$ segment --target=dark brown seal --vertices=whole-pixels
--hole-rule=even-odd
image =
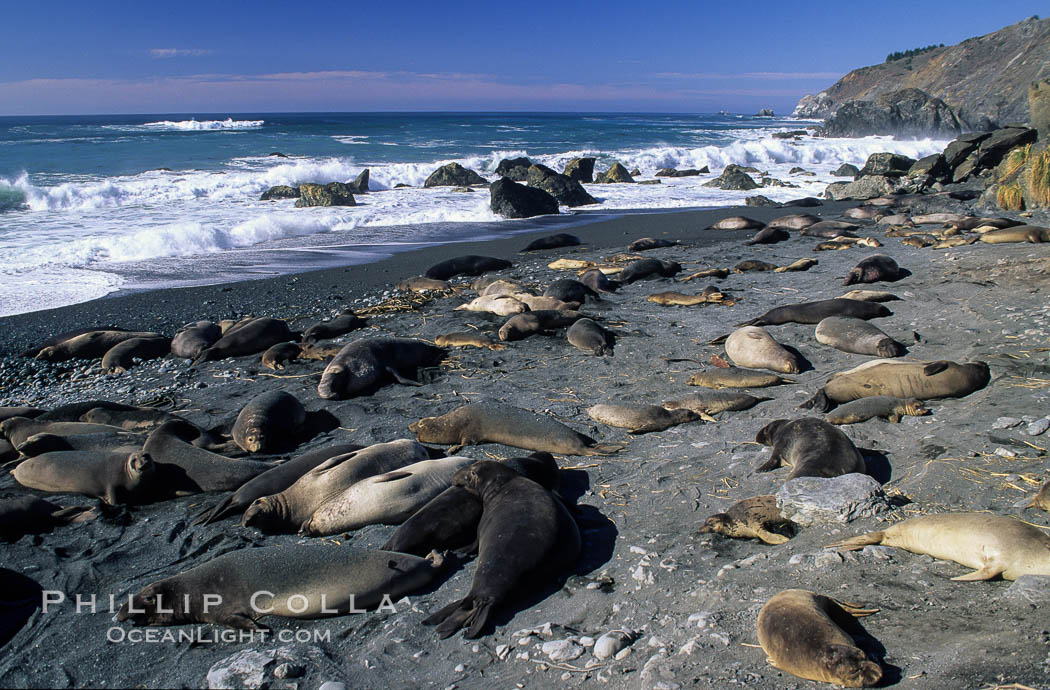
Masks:
[[[113,347],[121,342],[135,338],[151,338],[160,337],[160,333],[150,332],[132,332],[120,330],[95,330],[62,341],[54,345],[44,347],[39,350],[34,358],[52,362],[67,361],[71,359],[89,359],[102,357]]]
[[[885,255],[872,255],[859,262],[848,274],[843,284],[848,285],[859,283],[869,283],[883,281],[893,282],[901,278],[899,265],[890,257]]]
[[[506,260],[490,257],[475,255],[466,255],[446,260],[432,266],[424,273],[425,277],[440,280],[447,280],[458,275],[477,276],[487,272],[499,271],[510,268],[514,265]]]
[[[817,341],[845,352],[889,358],[902,356],[907,353],[906,347],[866,321],[854,317],[832,316],[821,320],[814,331]],[[857,302],[857,304],[873,304],[865,302]]]
[[[194,365],[203,362],[261,353],[274,344],[298,339],[298,334],[292,332],[284,320],[265,317],[258,317],[237,324],[226,331],[222,337],[211,346],[203,350],[194,361]]]
[[[332,319],[318,323],[306,329],[302,337],[304,343],[312,344],[320,340],[335,338],[365,326],[367,322],[358,316],[350,309],[346,309],[337,316]]]
[[[589,318],[581,318],[573,323],[566,332],[566,337],[569,343],[581,350],[598,356],[613,355],[614,341],[613,335]]]
[[[829,317],[835,316],[850,317],[860,319],[870,319],[891,316],[893,312],[883,305],[854,299],[837,298],[832,299],[798,303],[774,308],[759,317],[738,324],[738,326],[759,326],[780,325],[788,323],[816,324]]]
[[[217,324],[210,321],[203,320],[185,326],[174,336],[171,342],[171,353],[177,357],[189,359],[196,359],[202,351],[211,346],[222,337],[222,328]]]
[[[392,380],[402,384],[418,386],[423,384],[408,377],[417,374],[418,369],[438,365],[446,354],[446,350],[418,339],[389,337],[369,337],[346,344],[326,366],[318,387],[319,397],[326,399],[339,399],[370,393]]]
[[[306,418],[306,410],[295,396],[280,390],[263,393],[255,397],[244,406],[238,415],[232,429],[232,436],[238,447],[250,453],[272,452],[276,449],[287,449],[295,446],[297,437]]]
[[[573,234],[562,233],[552,235],[539,238],[532,241],[522,249],[519,253],[560,248],[572,246],[580,246],[581,240]]]
[[[983,388],[990,382],[990,370],[985,362],[971,362],[963,364],[944,360],[933,362],[919,362],[881,359],[867,362],[850,370],[833,374],[827,380],[824,387],[799,407],[825,412],[839,404],[866,397],[887,395],[902,398],[914,398],[920,400],[963,397]]]
[[[156,480],[156,467],[148,453],[62,451],[43,454],[27,459],[10,472],[18,482],[24,486],[43,491],[61,493],[76,493],[99,498],[111,505],[140,502],[151,492],[151,486]]]
[[[171,339],[163,336],[145,338],[133,338],[122,341],[108,350],[103,357],[101,365],[104,372],[109,373],[123,373],[134,367],[135,359],[146,360],[160,358],[170,353]]]
[[[787,542],[794,534],[794,523],[782,517],[774,495],[762,495],[744,499],[735,503],[724,512],[710,516],[700,528],[699,533],[718,533],[727,537],[744,539],[756,538],[767,544],[775,545]]]
[[[802,418],[794,420],[777,420],[766,425],[757,433],[756,442],[772,447],[771,457],[755,470],[759,472],[771,471],[784,464],[793,468],[787,479],[799,477],[818,477],[829,478],[851,473],[866,473],[866,467],[863,458],[850,439],[838,428],[820,419],[812,418]]]

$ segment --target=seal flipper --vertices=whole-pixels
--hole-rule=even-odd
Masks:
[[[927,376],[932,376],[946,370],[951,362],[943,360],[933,362],[925,366],[922,373]]]
[[[222,616],[215,621],[220,624],[234,629],[258,631],[269,630],[267,626],[259,623],[251,618],[245,613],[232,612]]]
[[[385,371],[400,384],[420,387],[424,385],[421,382],[404,377],[391,366],[386,366]]]
[[[884,537],[884,531],[876,531],[847,539],[827,545],[825,548],[831,549],[831,548],[848,551],[857,550],[868,545],[877,545],[882,544]]]
[[[205,509],[198,514],[192,524],[197,525],[207,525],[230,514],[234,495],[230,494],[212,507]]]
[[[822,387],[813,397],[799,405],[799,409],[812,409],[816,411],[825,413],[831,410],[834,406],[832,402],[826,394]]]
[[[589,456],[598,455],[609,455],[617,452],[625,448],[627,444],[596,444],[592,446],[587,447],[581,455]]]
[[[469,595],[463,599],[450,603],[422,621],[424,625],[431,626],[440,625],[438,632],[441,639],[448,637],[461,627],[457,624],[451,631],[446,634],[442,634],[442,629],[447,620],[451,617],[454,612],[461,608],[469,609],[471,599]]]
[[[767,461],[761,465],[755,468],[755,472],[766,472],[774,470],[780,467],[782,464],[781,458],[774,452]]]
[[[774,545],[785,543],[790,539],[783,535],[775,533],[763,528],[755,529],[756,536],[765,544]]]
[[[954,581],[984,581],[992,579],[1002,574],[1006,568],[1002,564],[996,563],[985,563],[982,567],[970,573],[951,578]]]
[[[74,506],[61,509],[52,513],[51,517],[56,523],[65,524],[70,524],[83,522],[95,519],[100,515],[95,507],[81,506]]]

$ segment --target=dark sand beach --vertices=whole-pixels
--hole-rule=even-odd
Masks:
[[[367,444],[412,437],[409,423],[488,399],[547,414],[601,442],[627,445],[609,457],[559,457],[562,496],[575,505],[585,548],[575,573],[497,615],[495,630],[478,640],[439,639],[421,620],[468,591],[474,567],[468,560],[391,612],[371,612],[315,621],[263,619],[286,639],[209,641],[223,629],[203,624],[204,641],[128,641],[131,623],[118,623],[107,606],[111,594],[120,602],[143,586],[237,549],[310,541],[295,535],[263,535],[233,518],[193,527],[191,517],[222,495],[203,494],[136,507],[105,508],[103,518],[5,544],[3,564],[70,598],[47,613],[36,611],[3,650],[0,685],[9,687],[222,687],[215,669],[233,654],[262,670],[251,686],[314,688],[329,680],[355,687],[689,687],[814,688],[826,685],[796,678],[768,665],[755,633],[762,604],[782,589],[805,588],[880,611],[862,621],[868,637],[861,645],[882,661],[884,685],[906,688],[1048,687],[1050,648],[1045,612],[1050,590],[1043,577],[1026,589],[1007,581],[953,582],[970,568],[884,546],[846,554],[823,550],[827,544],[919,515],[951,511],[989,511],[1050,528],[1046,512],[1023,508],[1046,478],[1047,436],[1028,436],[1026,422],[1050,415],[1050,304],[1050,256],[1041,244],[977,244],[938,251],[910,247],[870,222],[858,234],[876,237],[883,247],[814,252],[818,238],[797,236],[776,245],[744,246],[754,232],[707,230],[717,218],[740,214],[764,221],[798,211],[836,218],[855,201],[804,209],[746,208],[636,215],[570,228],[584,246],[518,255],[519,249],[551,228],[489,242],[436,246],[371,264],[224,285],[119,295],[69,307],[0,319],[0,404],[51,407],[83,399],[158,404],[206,428],[232,419],[249,398],[279,388],[338,419],[338,427],[308,440],[296,453],[339,442]],[[706,517],[750,496],[777,493],[789,470],[754,472],[770,455],[754,436],[768,421],[815,415],[798,407],[832,374],[871,359],[818,344],[812,325],[786,324],[767,328],[778,341],[791,345],[811,364],[789,384],[751,392],[773,398],[748,409],[637,436],[594,422],[585,412],[593,404],[617,402],[656,404],[697,391],[685,381],[724,350],[706,342],[778,305],[837,297],[856,287],[891,291],[902,299],[887,303],[893,314],[872,323],[908,347],[907,359],[988,362],[992,383],[965,398],[927,401],[933,414],[892,423],[877,419],[841,428],[859,449],[888,498],[886,511],[847,522],[817,521],[780,546],[696,532]],[[481,253],[515,262],[500,274],[539,288],[572,272],[549,270],[547,262],[564,257],[601,261],[645,235],[681,241],[645,255],[682,263],[682,275],[756,258],[782,266],[809,256],[820,262],[806,272],[730,274],[725,280],[643,280],[581,307],[616,335],[615,354],[600,358],[573,348],[561,333],[509,343],[506,350],[455,349],[422,387],[389,385],[368,396],[322,401],[315,390],[324,362],[297,362],[272,373],[254,356],[190,365],[172,357],[144,363],[121,375],[101,375],[99,360],[51,365],[18,357],[33,342],[76,327],[106,324],[171,334],[186,322],[250,315],[284,317],[298,331],[349,306],[367,313],[368,326],[335,342],[382,334],[423,338],[472,329],[494,336],[504,318],[452,309],[474,293],[417,301],[416,309],[373,309],[395,297],[394,284],[450,256]],[[843,278],[858,261],[877,252],[890,255],[910,274],[896,282],[843,287]],[[645,299],[667,289],[696,294],[710,283],[734,303],[665,308]],[[322,539],[332,547],[379,548],[395,528],[374,526]],[[631,631],[635,639],[618,657],[597,662],[589,644],[611,630]],[[897,200],[913,214],[944,210],[971,213],[969,204],[930,194]],[[543,644],[567,639],[585,648],[580,656],[554,662]],[[460,451],[479,460],[527,453],[488,443]],[[97,595],[98,611],[77,613],[72,598]],[[275,679],[273,670],[284,661],[299,667],[300,677]],[[51,499],[63,505],[93,505],[99,501],[65,494]],[[24,491],[5,473],[0,492]],[[157,635],[198,627],[150,628]],[[1046,226],[1045,213],[1027,221]]]

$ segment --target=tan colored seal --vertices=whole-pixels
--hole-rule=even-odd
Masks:
[[[455,332],[437,336],[434,341],[437,346],[442,347],[470,347],[485,348],[496,351],[504,350],[508,347],[501,343],[496,343],[483,334],[467,332]]]
[[[700,533],[718,533],[727,537],[745,539],[756,538],[767,544],[775,545],[787,542],[794,533],[794,523],[782,517],[774,495],[760,495],[738,501],[725,511],[708,517],[699,530]]]
[[[711,226],[710,229],[719,230],[742,230],[759,229],[763,228],[765,224],[756,220],[742,216],[732,216],[720,220]]]
[[[857,423],[876,417],[885,418],[894,423],[899,423],[904,415],[921,416],[930,414],[930,410],[925,407],[922,402],[916,399],[903,399],[890,396],[874,396],[859,399],[845,404],[837,408],[827,415],[825,419],[828,423],[839,425]]]
[[[455,310],[463,310],[477,312],[487,312],[502,316],[508,316],[525,312],[530,309],[522,302],[508,295],[498,294],[481,296],[465,304],[455,307]]]
[[[773,271],[778,267],[774,264],[758,260],[746,260],[735,264],[732,270],[735,273],[756,272]]]
[[[561,258],[547,264],[549,269],[556,270],[576,270],[592,268],[596,266],[595,262],[586,260]]]
[[[795,381],[762,371],[740,368],[719,369],[696,372],[688,378],[687,385],[718,389],[725,388],[761,388],[784,384],[796,383]]]
[[[687,408],[669,410],[663,407],[646,405],[598,404],[587,409],[587,413],[594,420],[607,425],[627,429],[630,433],[637,434],[664,430],[670,427],[700,419],[700,415]]]
[[[1050,241],[1050,228],[1028,225],[1020,225],[1008,228],[991,230],[980,235],[980,241],[988,244],[1025,242],[1032,243],[1041,243]]]
[[[701,415],[713,415],[725,411],[737,411],[749,409],[758,403],[773,399],[768,397],[757,397],[746,393],[733,391],[707,391],[700,393],[696,393],[677,399],[663,402],[662,406],[667,409],[689,409]]]
[[[582,304],[577,301],[563,301],[554,297],[544,296],[538,296],[520,292],[516,292],[510,296],[526,304],[531,311],[550,310],[577,310]]]
[[[826,412],[837,403],[843,403],[862,398],[883,395],[924,400],[951,397],[963,397],[985,387],[990,379],[990,370],[985,362],[971,362],[963,364],[943,360],[935,362],[907,361],[888,359],[871,360],[853,369],[831,375],[824,386],[816,395],[800,406]]]
[[[726,339],[725,346],[727,355],[738,367],[767,369],[781,373],[798,374],[801,368],[797,357],[772,338],[765,329],[759,326],[746,326],[736,330]]]
[[[422,292],[447,290],[451,287],[447,281],[418,276],[401,280],[396,285],[396,289],[400,291]]]
[[[885,291],[865,290],[854,290],[842,295],[841,299],[851,299],[859,301],[882,302],[900,300],[901,298],[891,293]]]
[[[957,581],[983,581],[999,576],[1006,580],[1015,580],[1023,575],[1050,575],[1050,537],[1037,528],[1015,519],[987,513],[965,512],[922,516],[897,523],[884,530],[858,536],[832,544],[827,547],[843,550],[857,550],[867,545],[880,545],[901,548],[914,553],[925,554],[937,559],[954,561],[975,570],[951,579]]]
[[[776,594],[763,606],[758,615],[757,630],[759,642],[771,666],[798,677],[848,687],[872,687],[882,678],[882,667],[869,659],[843,627],[850,625],[850,616],[870,615],[878,610],[864,609],[801,589],[789,589]]]
[[[299,358],[303,354],[303,349],[299,344],[288,342],[274,345],[267,349],[263,354],[261,359],[261,363],[268,368],[272,370],[280,370],[285,368],[286,364]]]
[[[706,269],[698,271],[680,279],[679,282],[687,282],[695,279],[706,278],[724,279],[729,275],[730,271],[729,269],[721,268],[715,268],[713,269]]]
[[[774,273],[805,271],[814,266],[818,265],[818,260],[810,258],[802,258],[788,265],[782,266],[774,269]]]
[[[1044,511],[1050,512],[1050,481],[1046,481],[1041,487],[1037,494],[1028,505],[1027,507],[1032,507],[1040,509]]]
[[[664,306],[693,306],[702,304],[723,303],[727,297],[714,286],[709,286],[696,295],[689,295],[674,291],[669,291],[653,294],[647,297],[647,301]]]

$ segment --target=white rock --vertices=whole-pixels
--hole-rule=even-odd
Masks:
[[[1032,422],[1027,426],[1026,433],[1031,436],[1037,436],[1043,434],[1050,426],[1050,417],[1046,417],[1039,419]]]
[[[1016,426],[1022,422],[1021,418],[1009,417],[1004,416],[1002,417],[998,417],[991,427],[993,429],[1007,429]]]
[[[585,652],[583,647],[569,640],[556,640],[545,642],[541,647],[541,651],[553,661],[559,662],[564,661],[570,661],[578,658]]]
[[[319,686],[318,690],[346,690],[346,684],[341,682],[333,681],[326,681]]]
[[[276,650],[269,650],[262,652],[251,650],[242,650],[213,664],[207,674],[207,680],[208,688],[212,690],[230,688],[261,688],[266,680],[266,667],[273,662]]]
[[[626,631],[620,630],[614,630],[604,634],[597,639],[592,650],[595,657],[602,660],[616,656],[622,651],[628,648],[633,641],[633,635]]]
[[[994,455],[995,455],[1007,458],[1013,458],[1017,456],[1017,453],[1002,447],[995,448]]]
[[[831,478],[801,477],[785,482],[776,493],[776,503],[783,517],[803,526],[831,522],[846,523],[862,517],[873,517],[889,509],[889,504],[878,482],[870,476],[856,472]]]

